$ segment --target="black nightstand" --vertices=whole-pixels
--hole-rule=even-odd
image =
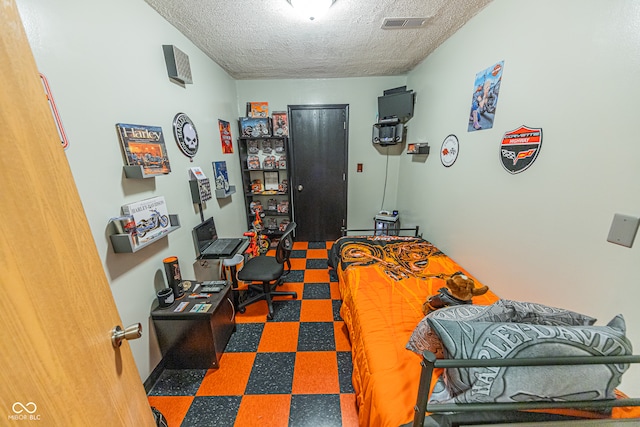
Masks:
[[[157,301],[153,304],[151,314],[161,352],[167,369],[201,369],[218,368],[221,356],[232,334],[235,330],[235,313],[232,294],[231,285],[226,285],[223,290],[218,293],[212,293],[209,299],[188,299],[189,294],[195,290],[198,294],[199,288],[194,287],[198,282],[191,281],[193,287],[185,293],[184,297],[176,301],[169,308],[159,308]],[[190,311],[198,304],[211,304],[207,311],[199,312]],[[174,311],[182,303],[188,304],[181,312]]]

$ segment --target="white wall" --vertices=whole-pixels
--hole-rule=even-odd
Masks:
[[[637,140],[640,58],[640,3],[631,0],[557,1],[495,0],[409,74],[407,85],[418,92],[416,115],[410,123],[416,131],[410,138],[425,134],[432,152],[425,163],[414,162],[408,155],[401,160],[398,198],[402,216],[424,227],[425,236],[502,297],[537,302],[571,309],[597,317],[601,326],[619,312],[625,316],[629,339],[640,348],[639,271],[640,240],[631,249],[606,242],[614,212],[640,216],[640,145]],[[475,74],[501,60],[505,60],[501,90],[493,129],[468,133],[467,127]],[[528,170],[514,176],[505,171],[499,161],[501,135],[522,125],[543,128],[543,141],[539,157]],[[460,154],[454,166],[445,169],[440,162],[439,152],[443,139],[453,132],[460,140]],[[637,396],[640,392],[640,367],[634,367],[626,375],[621,389]]]
[[[232,185],[241,182],[237,153],[223,156],[217,122],[219,118],[234,123],[237,118],[237,100],[234,81],[143,1],[116,0],[109,2],[66,0],[45,1],[17,0],[18,5],[39,70],[47,76],[70,143],[66,152],[93,234],[100,255],[124,326],[138,322],[143,324],[143,338],[130,343],[141,378],[145,380],[160,360],[159,350],[151,333],[148,316],[157,289],[166,286],[162,261],[166,256],[178,255],[183,278],[193,278],[195,253],[190,229],[200,221],[200,215],[191,199],[188,182],[188,168],[199,165],[211,179],[213,160],[226,160]],[[165,238],[133,254],[114,254],[109,241],[107,225],[109,218],[120,215],[120,205],[154,196],[164,195],[171,213],[178,214],[182,227]],[[171,174],[142,180],[124,178],[121,151],[115,128],[117,122],[162,126],[172,169]],[[237,194],[221,203],[215,199],[206,203],[205,216],[214,216],[222,235],[237,235],[246,229],[242,196]],[[193,121],[200,136],[200,147],[192,164],[179,150],[172,133],[173,116],[184,111]],[[163,44],[174,44],[189,56],[194,83],[183,88],[168,80],[162,48]]]
[[[347,215],[347,226],[352,229],[373,227],[373,216],[383,207],[388,210],[396,209],[398,168],[400,156],[400,147],[383,148],[372,145],[372,128],[377,118],[377,98],[386,89],[406,85],[406,76],[373,77],[334,79],[264,80],[237,80],[238,110],[244,113],[247,101],[269,101],[271,111],[286,111],[288,105],[319,104],[349,104],[348,198]],[[357,173],[355,167],[359,163],[363,163],[363,173]],[[386,178],[387,187],[383,206],[383,190]],[[388,174],[384,174],[388,160]]]

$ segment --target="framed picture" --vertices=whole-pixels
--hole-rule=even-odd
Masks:
[[[279,179],[278,172],[264,172],[265,190],[273,191],[273,190],[277,191],[278,189]]]
[[[272,127],[274,136],[288,136],[288,118],[286,112],[273,112],[272,117]]]

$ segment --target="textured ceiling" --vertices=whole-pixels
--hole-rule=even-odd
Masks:
[[[325,16],[313,21],[299,17],[286,0],[144,0],[235,79],[256,79],[327,78],[402,75],[413,69],[451,35],[492,0],[337,0]],[[424,27],[415,29],[381,29],[384,18],[415,18],[428,18]]]

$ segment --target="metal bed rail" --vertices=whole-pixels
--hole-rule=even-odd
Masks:
[[[348,233],[368,233],[372,235],[388,235],[386,234],[379,234],[380,230],[372,228],[370,229],[348,229],[342,226],[341,231],[341,236],[344,237],[348,235]],[[409,228],[402,228],[394,229],[393,232],[395,234],[388,234],[391,235],[400,235],[400,232],[404,231],[407,232],[413,232],[415,237],[423,237],[419,232],[419,226]]]
[[[559,402],[525,402],[503,403],[472,403],[428,404],[429,391],[434,369],[441,368],[498,367],[535,366],[586,365],[599,364],[627,364],[640,363],[640,355],[618,356],[580,356],[537,358],[485,359],[469,359],[465,360],[445,359],[437,359],[433,353],[425,350],[421,364],[422,368],[414,417],[413,427],[422,427],[425,420],[426,412],[434,413],[484,411],[513,411],[543,409],[598,409],[629,406],[640,406],[640,398],[631,398],[596,400],[582,400]]]

